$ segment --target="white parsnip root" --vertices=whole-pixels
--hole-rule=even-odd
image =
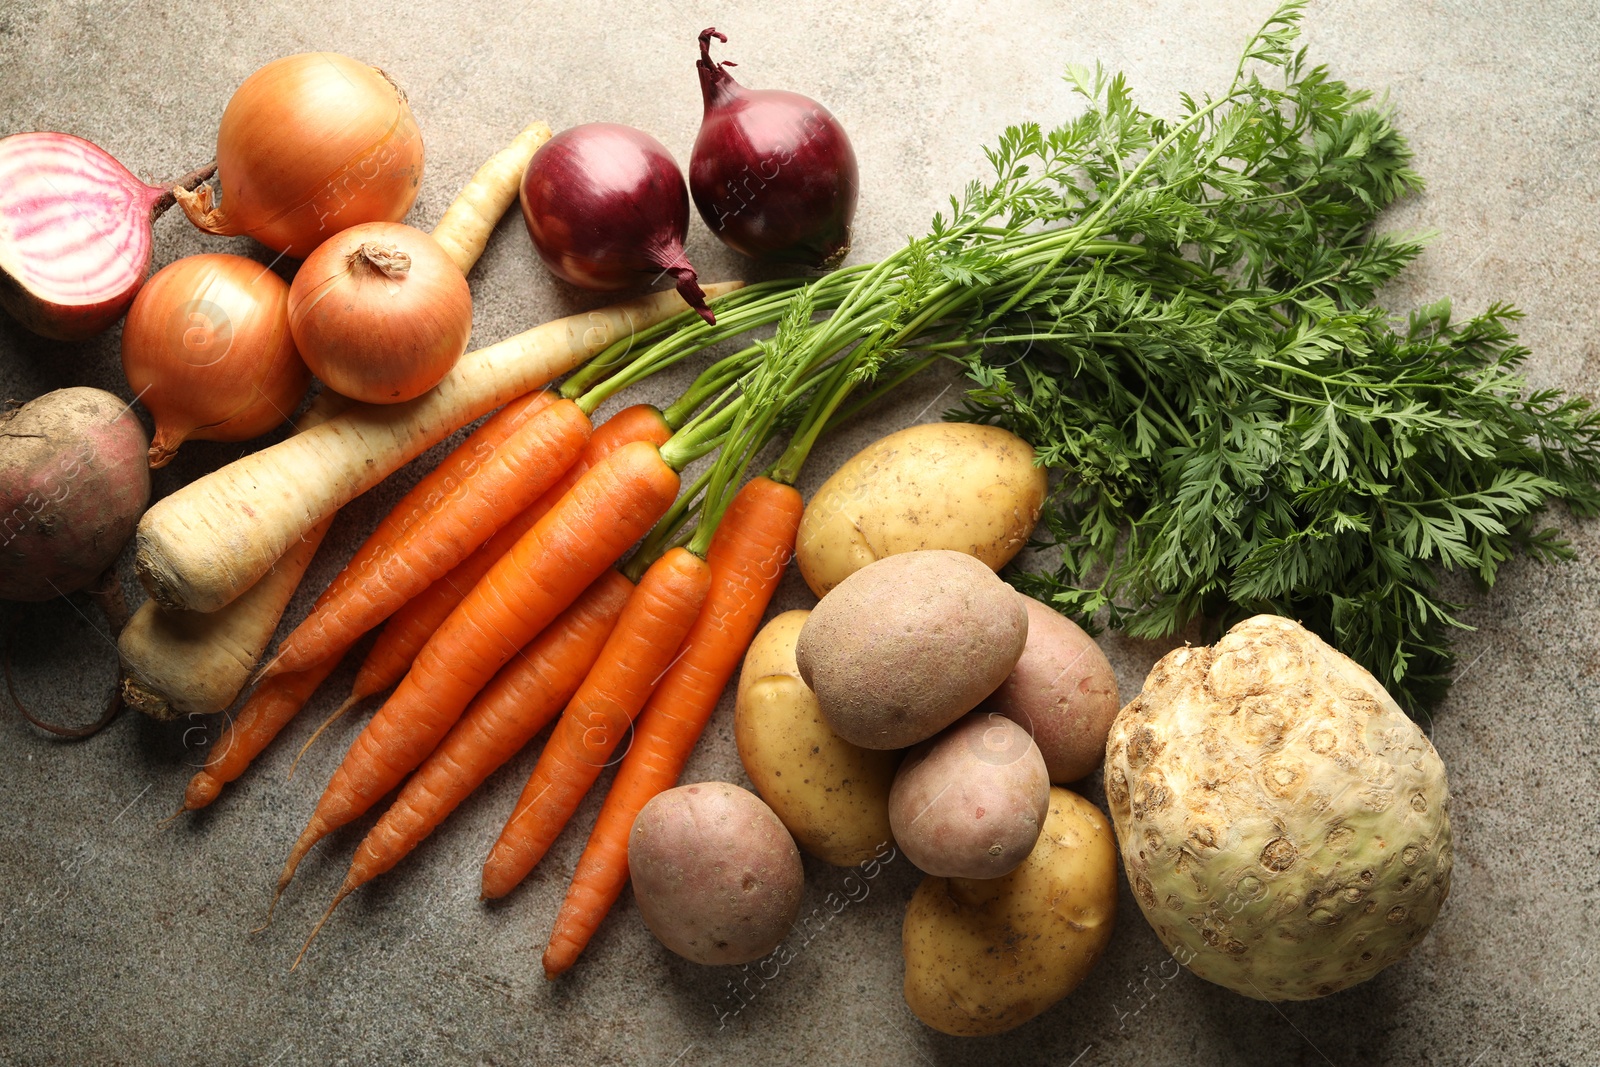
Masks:
[[[614,342],[689,309],[673,289],[596,310],[558,319],[464,356],[438,386],[414,400],[394,405],[357,405],[336,418],[210,473],[158,502],[145,513],[137,534],[136,567],[145,587],[162,606],[209,612],[223,607],[262,577],[288,548],[343,505],[463,425],[575,368]],[[705,286],[708,299],[740,288],[740,281]]]
[[[452,203],[433,231],[432,236],[465,275],[469,272],[483,252],[490,234],[517,197],[522,178],[533,155],[553,134],[545,122],[535,122],[527,127],[511,144],[484,163]]]
[[[284,611],[332,521],[332,515],[316,525],[291,547],[260,580],[218,612],[208,613],[168,609],[148,599],[133,615],[117,639],[123,674],[123,698],[128,705],[156,719],[169,720],[189,714],[213,714],[228,707],[244,687],[269,644]],[[301,433],[350,408],[350,400],[327,391],[321,393],[296,424]]]

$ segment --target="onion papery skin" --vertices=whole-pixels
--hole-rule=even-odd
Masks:
[[[143,183],[107,152],[87,140],[65,133],[31,132],[0,138],[0,303],[28,329],[49,339],[80,341],[104,331],[126,311],[149,271],[152,246],[151,222],[173,202],[168,189]],[[190,177],[195,183],[210,175],[208,169]]]
[[[296,347],[313,373],[337,393],[371,404],[396,403],[415,398],[440,382],[466,350],[472,326],[471,294],[463,273],[429,234],[400,223],[370,223],[343,230],[313,252],[300,267],[289,290],[289,318]],[[387,253],[404,264],[392,264],[386,272],[378,262]]]
[[[177,260],[152,276],[130,306],[122,337],[122,364],[131,390],[155,418],[156,428],[149,452],[152,468],[166,465],[184,440],[243,441],[265,433],[290,418],[309,388],[311,375],[295,348],[288,321],[288,284],[260,263],[228,254],[204,254]]]
[[[530,163],[519,192],[527,229],[543,262],[556,277],[582,288],[604,291],[622,289],[665,274],[673,275],[680,293],[708,322],[715,322],[683,248],[689,221],[689,195],[682,173],[668,150],[652,136],[626,125],[591,123],[565,130],[541,147]]]
[[[709,56],[709,37],[721,35],[710,29],[701,34],[702,57],[697,63],[704,104],[703,120],[690,160],[689,187],[697,209],[711,232],[733,249],[754,259],[828,269],[836,268],[848,254],[859,189],[859,169],[853,147],[841,124],[824,106],[804,95],[782,90],[752,90],[741,85]]]
[[[423,142],[404,93],[380,70],[336,53],[294,54],[264,65],[241,84],[224,111],[218,134],[217,157],[220,204],[209,187],[177,197],[187,216],[204,232],[223,235],[244,234],[285,255],[303,259],[326,239],[351,225],[403,219],[416,198],[423,170]]]

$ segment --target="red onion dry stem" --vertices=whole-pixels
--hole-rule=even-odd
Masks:
[[[173,188],[192,189],[215,173],[214,163],[165,186],[152,186],[139,180],[107,152],[87,140],[65,133],[31,132],[0,138],[0,301],[28,330],[56,340],[79,341],[103,331],[124,313],[149,273],[152,245],[152,222],[174,203]]]

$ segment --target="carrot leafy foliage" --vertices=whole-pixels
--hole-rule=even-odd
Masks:
[[[1546,561],[1570,557],[1569,545],[1539,515],[1555,499],[1582,516],[1600,512],[1600,419],[1585,400],[1526,386],[1515,309],[1500,304],[1458,323],[1444,300],[1397,322],[1374,298],[1422,249],[1421,239],[1375,231],[1382,209],[1422,185],[1388,110],[1293,51],[1300,5],[1289,4],[1251,41],[1232,87],[1219,99],[1182,98],[1182,118],[1172,122],[1138,109],[1121,77],[1078,70],[1068,76],[1089,105],[1082,115],[1049,132],[1028,124],[1009,128],[989,155],[997,178],[972,188],[931,231],[944,274],[997,294],[972,316],[960,356],[974,383],[956,417],[1002,424],[1035,444],[1042,462],[1061,472],[1044,517],[1059,562],[1045,573],[1015,575],[1017,585],[1089,623],[1102,621],[1145,637],[1165,636],[1198,616],[1222,625],[1261,611],[1297,617],[1372,671],[1412,710],[1432,702],[1445,687],[1462,606],[1440,593],[1443,572],[1463,571],[1486,586],[1518,551]],[[1067,248],[1018,287],[1009,243]]]
[[[1066,76],[1086,108],[1053,130],[1028,122],[1007,129],[987,152],[994,178],[969,185],[923,235],[877,263],[849,266],[816,280],[767,282],[721,298],[716,327],[685,321],[660,327],[666,339],[601,355],[589,375],[664,352],[674,359],[789,314],[779,349],[807,383],[766,424],[797,429],[773,475],[791,483],[817,434],[861,407],[844,399],[860,383],[875,398],[934,360],[957,360],[972,382],[953,418],[1001,424],[1028,440],[1057,476],[1044,512],[1046,568],[1011,580],[1085,623],[1160,638],[1200,617],[1216,628],[1258,611],[1295,616],[1373,672],[1409,710],[1425,707],[1443,691],[1452,663],[1451,632],[1466,625],[1445,581],[1455,571],[1488,586],[1518,552],[1546,561],[1570,558],[1571,548],[1541,516],[1557,500],[1578,516],[1600,513],[1600,418],[1584,399],[1527,387],[1515,309],[1501,304],[1458,322],[1444,300],[1398,320],[1376,302],[1379,291],[1421,253],[1424,238],[1378,230],[1382,211],[1423,184],[1384,103],[1312,66],[1297,43],[1303,3],[1281,6],[1246,46],[1229,87],[1218,96],[1181,96],[1176,119],[1141,109],[1123,76],[1073,67]],[[706,389],[754,388],[756,370],[730,386],[713,363]]]

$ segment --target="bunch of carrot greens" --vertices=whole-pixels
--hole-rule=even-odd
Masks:
[[[1049,131],[1029,122],[1008,129],[988,153],[994,180],[970,185],[925,235],[879,263],[810,283],[834,309],[797,342],[824,359],[865,344],[864,374],[899,376],[930,355],[957,360],[974,382],[955,417],[1002,424],[1036,445],[1042,462],[1060,473],[1043,518],[1059,562],[1049,572],[1015,575],[1016,585],[1084,621],[1160,638],[1199,618],[1219,628],[1259,611],[1296,616],[1374,673],[1412,711],[1443,692],[1462,608],[1439,591],[1449,571],[1492,585],[1502,563],[1523,552],[1543,561],[1569,558],[1570,548],[1539,516],[1553,500],[1584,516],[1600,511],[1600,419],[1584,399],[1526,387],[1512,309],[1500,303],[1461,323],[1441,300],[1397,324],[1375,296],[1421,252],[1424,241],[1375,229],[1385,207],[1422,186],[1388,109],[1308,62],[1296,45],[1303,4],[1282,5],[1247,44],[1230,85],[1219,96],[1183,97],[1179,119],[1162,119],[1137,106],[1123,77],[1073,68],[1067,78],[1088,104],[1081,115]]]

